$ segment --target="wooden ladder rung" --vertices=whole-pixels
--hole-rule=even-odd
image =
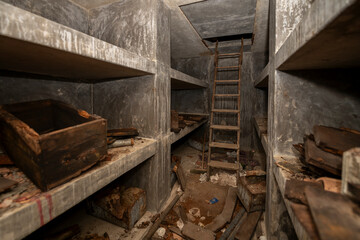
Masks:
[[[236,55],[238,56],[242,54],[240,53],[228,53],[224,54],[218,54],[218,56],[235,56],[233,55],[237,56]]]
[[[229,113],[239,113],[240,111],[236,109],[213,109],[210,111],[214,112]]]
[[[235,68],[235,69],[240,67],[238,66],[225,66],[223,67],[215,67],[218,69],[228,69]]]
[[[239,83],[239,80],[215,80],[215,83]]]
[[[229,130],[238,131],[241,129],[237,126],[233,126],[221,125],[210,125],[210,128],[214,129],[223,130]]]
[[[238,145],[236,144],[223,143],[219,142],[212,142],[208,145],[211,147],[218,148],[233,149],[237,150],[238,149]]]
[[[215,168],[217,168],[229,170],[235,170],[235,171],[239,170],[239,164],[237,163],[232,163],[216,161],[213,160],[208,163],[208,166]]]
[[[239,94],[214,94],[215,97],[238,97],[241,95]]]

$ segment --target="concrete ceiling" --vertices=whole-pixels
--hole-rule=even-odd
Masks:
[[[90,9],[102,6],[103,5],[109,4],[120,0],[69,0],[84,8],[89,10]]]
[[[180,7],[195,29],[203,39],[244,34],[253,33],[256,5],[256,0],[207,0],[183,6]]]

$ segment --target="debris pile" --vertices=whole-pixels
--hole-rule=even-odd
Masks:
[[[360,200],[360,148],[354,148],[360,146],[360,132],[354,130],[343,128],[336,128],[321,126],[314,126],[313,130],[314,134],[304,137],[304,143],[294,145],[295,149],[300,153],[300,159],[304,166],[298,166],[289,162],[283,161],[276,162],[276,164],[290,174],[290,178],[286,180],[285,189],[285,197],[291,201],[291,207],[295,216],[302,225],[311,239],[339,239],[336,237],[341,231],[341,236],[351,239],[358,239],[358,234],[360,230],[360,208],[358,204]]]

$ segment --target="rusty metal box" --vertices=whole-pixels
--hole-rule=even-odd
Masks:
[[[95,164],[103,157],[107,154],[106,137],[106,120],[100,117],[91,115],[82,110],[78,110],[67,104],[58,101],[50,100],[41,100],[39,101],[27,102],[0,106],[0,132],[1,140],[7,152],[13,161],[41,190],[46,191],[63,183],[78,175]]]

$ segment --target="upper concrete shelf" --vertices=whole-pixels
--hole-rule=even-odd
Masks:
[[[8,207],[0,209],[0,230],[2,239],[21,239],[31,233],[77,204],[125,173],[148,159],[154,155],[156,151],[156,140],[145,138],[140,139],[136,139],[133,146],[109,149],[108,153],[112,156],[110,160],[103,161],[99,163],[79,176],[47,192],[43,192],[39,195],[22,202],[12,202]],[[19,190],[24,189],[24,185],[27,186],[25,182],[31,180],[24,180],[17,185],[12,191],[16,194]],[[13,195],[11,192],[7,195]],[[19,194],[16,196],[19,198]]]
[[[360,7],[360,2],[356,0],[338,1],[317,0],[312,3],[310,8],[279,50],[276,54],[276,68],[280,70],[324,69],[325,68],[347,68],[360,66],[360,26],[359,28],[360,17],[359,13]]]
[[[208,83],[204,82],[204,81],[190,76],[174,69],[171,69],[170,76],[171,74],[171,88],[174,89],[189,89],[200,88],[204,88],[208,87]]]
[[[0,70],[11,71],[49,76],[51,77],[73,81],[92,82],[154,74],[156,70],[155,63],[150,60],[108,43],[34,14],[0,1]]]
[[[269,71],[269,65],[267,64],[260,74],[256,80],[254,84],[255,87],[260,88],[266,88],[268,87]]]

